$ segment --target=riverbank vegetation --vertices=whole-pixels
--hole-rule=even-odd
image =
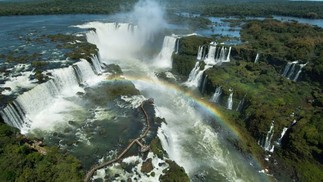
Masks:
[[[82,181],[85,172],[82,169],[80,161],[70,155],[65,154],[56,147],[49,147],[45,146],[41,147],[46,151],[46,154],[41,154],[31,147],[31,144],[35,142],[31,139],[28,139],[18,133],[19,131],[7,125],[0,121],[0,171],[1,169],[0,177],[0,181],[48,181],[54,179],[57,181]]]

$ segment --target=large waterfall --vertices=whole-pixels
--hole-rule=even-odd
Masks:
[[[179,42],[177,37],[173,36],[165,36],[163,43],[162,49],[158,55],[155,59],[154,64],[155,65],[160,68],[171,68],[172,66],[172,55],[175,51],[177,54],[178,50]]]
[[[55,100],[63,95],[66,96],[74,96],[77,92],[82,91],[82,88],[78,85],[83,84],[92,84],[96,82],[94,79],[97,77],[94,72],[99,72],[101,68],[99,60],[95,56],[92,59],[93,66],[89,65],[91,64],[85,60],[82,60],[69,67],[51,70],[52,78],[46,82],[36,86],[32,89],[24,93],[16,98],[13,102],[8,104],[0,113],[5,122],[11,126],[21,129],[28,130],[29,125],[31,124],[39,112],[40,112],[49,106],[52,105]]]

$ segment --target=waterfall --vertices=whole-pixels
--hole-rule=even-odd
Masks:
[[[81,81],[80,84],[85,84],[89,85],[93,80],[93,78],[97,77],[95,75],[95,74],[92,69],[90,63],[85,60],[83,60],[76,63],[75,64],[78,69],[78,72],[77,70],[76,75],[79,81]]]
[[[216,48],[216,43],[211,43],[209,47],[209,49],[207,57],[204,61],[206,64],[213,65],[215,64]]]
[[[284,127],[282,131],[281,135],[277,142],[280,146],[282,139],[283,138],[285,134],[288,129],[287,127]]]
[[[176,49],[175,54],[178,54],[179,52],[179,46],[180,44],[179,43],[180,39],[176,39]]]
[[[197,60],[201,61],[203,58],[204,46],[199,46],[197,58]]]
[[[92,59],[91,59],[93,67],[96,73],[97,74],[101,74],[102,72],[101,63],[99,59],[96,55],[93,55]]]
[[[177,38],[173,36],[165,36],[163,43],[162,49],[161,50],[157,57],[155,59],[155,64],[153,64],[158,66],[156,67],[165,68],[171,68],[172,66],[172,55],[176,48],[177,48],[176,43],[178,44],[177,42]]]
[[[236,111],[241,111],[243,107],[245,100],[245,95],[242,100],[240,100],[238,105],[236,109]]]
[[[266,151],[273,152],[274,150],[274,146],[271,145],[271,143],[274,133],[274,121],[273,121],[268,132],[267,132],[265,140],[262,146],[265,150]]]
[[[208,65],[205,65],[203,70],[200,69],[200,63],[202,62],[197,62],[195,65],[195,66],[190,73],[189,76],[188,80],[183,84],[189,87],[194,87],[196,88],[200,86],[201,84],[202,79],[204,71],[213,66]]]
[[[255,58],[254,63],[257,63],[259,59],[259,54],[258,52]]]
[[[306,66],[308,64],[306,63],[304,64],[300,64],[300,66],[299,70],[293,80],[294,81],[296,82],[299,76],[302,71],[302,68]]]
[[[6,124],[21,129],[29,126],[33,119],[38,113],[48,107],[48,106],[53,104],[54,100],[62,95],[67,96],[74,96],[77,92],[82,90],[79,86],[80,83],[85,83],[92,79],[96,76],[92,67],[86,60],[82,60],[69,67],[51,70],[51,79],[44,83],[40,84],[18,96],[13,102],[8,104],[0,113]],[[97,58],[93,57],[91,63],[96,64],[95,62]]]
[[[219,99],[222,93],[222,91],[221,86],[220,86],[216,88],[215,92],[212,97],[211,100],[212,102],[217,103],[219,102]]]
[[[75,26],[83,29],[95,29],[95,31],[89,31],[86,35],[88,42],[96,45],[99,50],[100,58],[105,58],[101,61],[123,59],[136,57],[149,40],[151,40],[151,33],[144,31],[137,26],[132,24],[126,23],[107,23],[95,22],[91,22],[86,24]]]
[[[299,62],[297,61],[293,61],[295,62],[288,62],[285,67],[283,72],[282,76],[287,77],[285,78],[290,79],[292,75],[294,75],[295,68],[297,63]]]
[[[285,77],[286,77],[289,70],[291,66],[292,62],[288,62],[285,67],[284,70],[283,74],[281,75]]]
[[[201,86],[202,86],[201,89],[201,93],[204,94],[207,80],[208,75],[206,75],[203,80],[203,82]]]
[[[227,104],[227,108],[228,110],[232,110],[233,102],[233,90],[232,89],[228,90],[231,92],[228,98]]]
[[[297,62],[293,62],[292,65],[291,69],[290,70],[288,76],[287,74],[287,79],[290,79],[291,77],[294,73],[296,64],[297,64]]]

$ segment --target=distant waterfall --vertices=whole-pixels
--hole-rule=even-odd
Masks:
[[[290,70],[289,71],[287,77],[286,75],[287,79],[291,79],[291,77],[294,73],[295,69],[295,67],[298,62],[293,62]]]
[[[296,82],[299,76],[302,71],[303,67],[304,67],[308,64],[306,63],[304,64],[300,64],[300,66],[299,70],[293,80],[294,81]]]
[[[231,92],[228,98],[227,104],[227,108],[228,110],[232,110],[233,104],[233,92],[231,88],[230,91]]]
[[[222,91],[221,86],[220,86],[216,88],[215,92],[212,97],[210,101],[215,102],[213,103],[218,103],[219,101],[220,95],[221,97]]]
[[[202,62],[197,62],[195,65],[195,66],[190,73],[189,76],[188,80],[183,84],[189,87],[193,87],[198,88],[201,84],[204,71],[213,66],[208,65],[205,65],[203,70],[200,69],[200,63]]]
[[[262,148],[263,147],[265,151],[274,152],[274,145],[271,144],[272,139],[274,134],[274,120],[271,124],[271,125],[266,135],[266,137],[262,144]]]
[[[207,57],[204,61],[206,64],[212,65],[213,64],[214,66],[215,62],[216,50],[216,45],[215,43],[211,43],[209,47],[209,49]]]
[[[255,58],[254,63],[257,63],[259,59],[259,54],[258,52]]]
[[[199,46],[197,58],[197,60],[201,61],[204,57],[203,53],[204,51],[204,46]]]
[[[281,142],[285,134],[288,129],[287,127],[284,127],[282,131],[281,135],[277,142],[280,146],[281,144]]]
[[[236,109],[236,111],[241,111],[243,107],[245,100],[245,95],[242,100],[240,100],[238,105]]]
[[[22,94],[16,98],[13,102],[8,104],[0,113],[5,122],[9,125],[17,128],[21,129],[26,126],[28,127],[30,122],[32,122],[34,116],[41,111],[53,103],[54,100],[62,94],[68,96],[72,96],[82,89],[78,86],[81,84],[85,84],[96,76],[93,69],[90,64],[85,60],[81,60],[73,65],[65,68],[56,69],[51,71],[52,78],[46,82],[36,86],[32,89]],[[93,65],[97,63],[99,67],[100,66],[97,58],[93,57],[92,59],[93,67],[97,67]]]
[[[161,50],[157,57],[156,56],[154,65],[157,65],[157,67],[164,68],[171,68],[172,66],[172,54],[176,51],[178,44],[178,40],[176,37],[172,36],[165,36],[163,43],[162,49]]]
[[[298,62],[300,61],[295,61],[293,62],[288,62],[285,67],[282,75],[283,76],[290,80],[293,80],[295,82],[297,81],[299,77],[301,72],[302,72],[302,70],[308,63],[303,64],[299,64],[298,66]]]
[[[220,65],[224,62],[230,62],[231,48],[232,47],[227,48],[225,47],[217,46],[216,42],[211,42],[209,46],[208,47],[208,51],[207,55],[204,55],[204,52],[206,52],[207,48],[206,46],[199,46],[197,58],[197,60],[202,60],[206,63],[204,64],[213,65]]]

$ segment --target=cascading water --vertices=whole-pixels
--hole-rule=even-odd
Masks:
[[[218,103],[219,101],[220,95],[221,97],[222,91],[221,86],[217,87],[214,94],[213,95],[211,99],[211,102]]]
[[[255,58],[254,63],[257,63],[259,59],[259,54],[258,52]]]
[[[178,44],[178,38],[177,38],[174,36],[165,36],[163,44],[162,49],[156,58],[155,57],[154,65],[160,68],[171,68],[172,66],[172,55],[177,48]]]
[[[274,134],[274,120],[271,124],[270,128],[266,135],[266,137],[262,145],[262,147],[263,147],[265,151],[274,152],[274,145],[271,144],[272,139]]]
[[[241,111],[242,110],[244,105],[245,99],[246,96],[244,96],[242,100],[240,100],[238,105],[236,109],[236,111]]]
[[[203,53],[204,51],[204,46],[199,46],[197,58],[198,61],[201,61],[204,57]]]
[[[146,98],[154,98],[156,106],[160,115],[166,119],[167,123],[163,123],[158,132],[163,147],[168,153],[170,158],[183,167],[192,180],[198,175],[205,174],[205,180],[212,180],[217,179],[231,181],[259,181],[262,177],[256,172],[252,168],[245,159],[241,160],[240,154],[228,145],[221,135],[216,132],[207,122],[204,122],[204,118],[207,113],[201,113],[196,108],[198,107],[192,99],[186,97],[179,91],[166,86],[159,81],[156,77],[152,76],[158,67],[133,58],[127,59],[119,59],[114,62],[120,65],[124,73],[125,78],[132,78],[138,75],[143,79],[137,79],[133,81],[137,89],[144,93]],[[200,70],[200,62],[197,62],[190,74],[189,79],[185,84],[197,87],[201,85],[202,76],[204,71],[212,66],[206,65],[203,70]],[[105,35],[97,34],[95,38],[102,41],[109,41],[108,39],[104,39]],[[102,60],[108,63],[111,60],[109,55],[99,53],[104,56]],[[103,51],[110,47],[103,47],[98,49]],[[108,45],[107,43],[99,42],[103,45]],[[110,34],[110,32],[105,33]]]
[[[281,142],[288,129],[287,127],[284,127],[282,131],[281,135],[277,142],[280,146],[281,144]]]
[[[211,42],[209,46],[209,49],[207,57],[204,61],[206,64],[213,65],[215,64],[216,48],[218,48],[215,46],[217,46],[215,42]]]
[[[206,86],[208,75],[206,75],[203,80],[203,82],[201,86],[202,86],[201,89],[201,93],[204,94]]]
[[[231,48],[232,47],[227,48],[223,46],[224,47],[217,46],[216,42],[211,42],[208,48],[208,53],[205,59],[204,56],[205,46],[200,46],[198,52],[197,60],[202,60],[206,63],[204,64],[213,65],[220,65],[224,62],[230,62]]]
[[[232,110],[233,104],[233,90],[232,89],[228,90],[231,92],[228,98],[227,104],[227,108],[228,110]]]
[[[296,65],[298,62],[299,61],[295,61],[293,62],[288,62],[285,67],[282,76],[286,77],[287,79],[291,79],[292,75],[296,74],[294,73]]]
[[[209,65],[205,65],[204,68],[204,69],[201,70],[200,67],[201,62],[197,62],[195,65],[195,66],[190,73],[189,76],[188,80],[183,84],[189,87],[191,87],[198,88],[201,84],[202,80],[204,71],[205,71],[213,66]]]
[[[57,69],[50,71],[53,77],[48,81],[39,85],[17,97],[15,101],[9,104],[1,111],[1,115],[6,123],[21,130],[22,133],[28,132],[29,128],[37,118],[41,112],[54,103],[56,99],[62,96],[72,96],[83,89],[79,86],[80,82],[78,81],[86,82],[91,79],[93,83],[93,77],[96,77],[93,70],[89,63],[85,60],[81,60],[73,65],[66,68]],[[96,62],[95,58],[93,58],[92,62]]]
[[[292,64],[292,62],[288,62],[285,67],[283,72],[282,76],[286,77],[290,68]]]
[[[293,80],[295,82],[296,82],[299,76],[302,71],[303,67],[304,67],[308,64],[306,63],[304,64],[300,64],[300,66],[299,70]]]

